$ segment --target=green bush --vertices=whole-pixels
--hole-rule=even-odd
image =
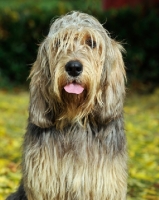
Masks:
[[[125,43],[124,46],[127,52],[124,57],[127,70],[128,79],[129,83],[133,84],[135,86],[136,84],[140,85],[145,83],[148,87],[157,86],[159,82],[159,58],[158,54],[159,50],[159,19],[158,21],[159,15],[159,10],[157,7],[147,8],[143,8],[139,7],[141,8],[133,9],[128,8],[120,10],[116,10],[106,13],[107,18],[107,22],[105,25],[106,28],[111,31],[113,37],[117,36],[117,40],[121,41],[121,42]],[[102,20],[103,16],[101,19]]]
[[[9,79],[13,83],[20,84],[24,84],[29,73],[30,68],[36,57],[37,49],[37,44],[40,43],[42,37],[48,32],[49,24],[51,20],[51,13],[47,14],[41,10],[33,8],[29,8],[16,11],[8,10],[1,12],[0,25],[1,29],[0,40],[1,43],[0,48],[0,57],[1,63],[0,67],[1,73],[1,78],[5,78]]]
[[[38,45],[48,33],[50,23],[52,19],[73,9],[77,10],[80,5],[74,5],[67,2],[66,6],[60,3],[55,5],[54,8],[50,7],[36,7],[34,6],[20,7],[13,10],[7,8],[0,11],[0,58],[1,62],[0,67],[0,85],[2,86],[9,82],[13,85],[16,84],[25,84],[30,70],[31,64],[35,61],[38,47]],[[106,29],[110,32],[113,38],[117,38],[117,40],[122,41],[127,52],[124,56],[125,63],[126,63],[128,78],[128,83],[133,84],[134,87],[144,83],[148,86],[153,86],[158,84],[159,72],[159,66],[158,68],[159,58],[158,54],[159,50],[159,41],[158,37],[159,23],[158,16],[159,18],[159,10],[157,7],[145,8],[147,7],[134,9],[126,8],[118,10],[111,10],[107,12],[100,12],[96,10],[90,9],[89,13],[97,17],[101,23],[107,22],[104,25]],[[83,5],[80,10],[87,12]]]

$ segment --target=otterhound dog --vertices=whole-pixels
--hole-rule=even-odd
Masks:
[[[8,200],[125,200],[127,187],[127,163],[126,145],[123,121],[123,104],[125,93],[125,71],[121,53],[123,50],[122,46],[111,38],[108,33],[98,21],[93,16],[78,12],[72,12],[54,21],[47,36],[39,48],[38,55],[31,71],[29,121],[25,137],[24,144],[22,168],[23,175],[20,187],[17,192],[8,197]]]

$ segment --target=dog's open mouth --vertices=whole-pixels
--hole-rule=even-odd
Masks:
[[[71,83],[70,83],[65,86],[64,85],[64,90],[69,93],[77,94],[81,94],[83,92],[84,88],[83,86],[78,83],[74,82],[73,82]]]

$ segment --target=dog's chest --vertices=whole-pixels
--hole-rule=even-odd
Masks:
[[[98,200],[102,200],[107,199],[108,196],[117,196],[117,187],[125,188],[125,183],[126,175],[124,170],[119,167],[121,165],[126,168],[125,164],[122,160],[122,156],[119,156],[110,161],[105,149],[98,141],[93,139],[92,135],[90,136],[88,132],[79,132],[78,134],[74,133],[70,133],[73,135],[64,135],[54,136],[49,133],[44,133],[39,142],[27,146],[27,150],[24,156],[25,162],[24,176],[26,181],[25,186],[27,192],[28,190],[28,200]]]

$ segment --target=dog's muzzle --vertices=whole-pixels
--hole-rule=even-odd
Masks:
[[[65,69],[68,74],[73,77],[79,76],[82,72],[83,71],[83,67],[82,63],[81,63],[78,61],[70,61],[65,65]]]
[[[67,64],[65,65],[65,69],[69,76],[73,77],[77,77],[78,76],[82,73],[83,69],[83,67],[82,63],[76,60],[74,60],[67,62]],[[64,86],[64,90],[68,93],[77,94],[81,94],[83,92],[84,88],[82,85],[75,81],[71,81],[73,82],[67,83],[68,84]]]

